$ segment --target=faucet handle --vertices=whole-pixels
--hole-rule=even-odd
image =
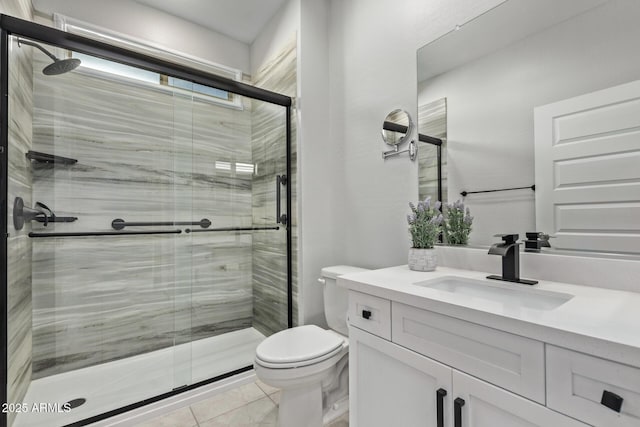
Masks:
[[[519,235],[517,234],[495,234],[494,237],[501,237],[505,244],[514,244],[519,239]]]
[[[552,236],[543,232],[527,232],[526,235],[527,239],[526,242],[529,246],[530,249],[535,247],[539,249],[539,248],[544,247],[551,247],[549,240],[551,238],[555,238],[555,236]]]
[[[536,239],[543,240],[549,240],[549,238],[555,238],[555,236],[552,236],[543,232],[526,232],[526,238],[529,240],[538,240]]]
[[[554,236],[547,234],[541,232],[539,236],[539,239],[548,243],[548,242],[550,238],[554,238],[557,236]]]

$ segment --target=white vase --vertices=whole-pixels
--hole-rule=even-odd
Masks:
[[[411,270],[418,271],[435,271],[437,264],[437,257],[435,249],[432,248],[430,249],[410,248],[408,255],[408,265]]]

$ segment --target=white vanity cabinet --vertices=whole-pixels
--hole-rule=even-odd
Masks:
[[[413,426],[438,427],[436,398],[438,390],[443,390],[448,394],[440,398],[443,416],[451,413],[451,368],[352,326],[349,333],[350,343],[349,355],[350,371],[350,426],[383,427],[396,426],[409,427]],[[454,425],[448,422],[441,427]]]
[[[350,290],[349,318],[350,326],[350,421],[352,427],[387,427],[392,426],[419,427],[584,427],[588,425],[543,406],[545,399],[544,343],[379,298]],[[390,341],[386,332],[386,324],[390,326]],[[375,309],[366,304],[372,300],[375,304]],[[385,326],[379,336],[380,324]]]
[[[576,418],[597,426],[616,427],[640,427],[640,369],[551,345],[547,345],[546,353],[547,397],[547,406]],[[605,406],[602,401],[608,399]]]

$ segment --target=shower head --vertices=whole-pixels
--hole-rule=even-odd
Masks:
[[[43,74],[48,75],[57,75],[65,73],[73,70],[79,66],[81,62],[80,59],[74,58],[67,58],[69,59],[57,60],[47,66],[42,70]]]
[[[43,74],[48,75],[57,75],[65,73],[71,71],[79,66],[81,62],[78,58],[59,59],[54,55],[40,45],[34,42],[19,38],[17,41],[19,46],[22,44],[29,45],[37,48],[53,60],[53,63],[48,65],[42,70]]]

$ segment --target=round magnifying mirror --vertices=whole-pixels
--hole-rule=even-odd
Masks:
[[[388,114],[383,122],[382,135],[383,140],[389,145],[396,146],[400,145],[410,138],[413,131],[413,127],[414,125],[408,112],[400,109],[396,109]]]

